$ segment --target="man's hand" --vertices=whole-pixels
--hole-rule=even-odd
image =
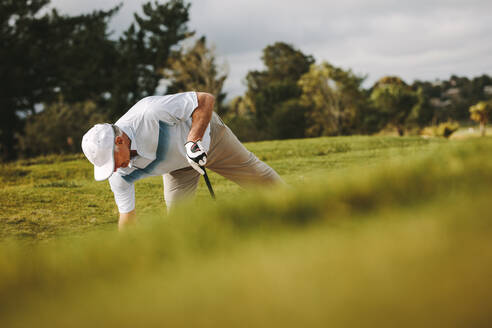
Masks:
[[[190,165],[197,171],[202,175],[206,174],[202,168],[206,163],[207,161],[207,155],[202,145],[200,140],[194,142],[189,140],[185,145],[187,159]]]

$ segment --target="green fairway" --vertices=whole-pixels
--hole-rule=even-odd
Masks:
[[[214,173],[209,173],[218,201],[213,203],[204,182],[200,184],[196,199],[167,216],[162,194],[162,178],[157,177],[136,182],[137,211],[140,221],[135,229],[122,233],[116,231],[117,211],[107,182],[97,183],[92,180],[92,167],[82,156],[46,157],[6,164],[1,169],[0,262],[0,327],[7,327],[176,327],[328,327],[487,327],[491,321],[492,287],[492,216],[489,211],[492,192],[492,138],[458,140],[354,136],[250,143],[245,145],[279,172],[290,187],[264,190],[245,191]]]
[[[0,238],[12,237],[16,238],[40,240],[65,235],[71,236],[75,233],[99,230],[115,230],[118,214],[108,182],[95,182],[93,178],[92,165],[81,155],[71,156],[54,156],[22,161],[2,166],[0,178],[3,187],[0,193],[3,213],[0,218]],[[430,152],[446,141],[437,139],[431,141],[419,138],[347,137],[277,141],[271,141],[245,144],[248,148],[273,167],[290,184],[296,184],[324,177],[328,174],[337,174],[337,171],[353,167],[361,170],[380,162],[385,162],[403,157],[408,158],[420,153]],[[136,185],[137,212],[144,219],[149,215],[157,215],[166,216],[161,177],[155,177],[139,181]],[[210,171],[210,177],[219,200],[242,198],[244,192],[235,184]],[[208,201],[210,197],[203,181],[197,193],[197,201]]]

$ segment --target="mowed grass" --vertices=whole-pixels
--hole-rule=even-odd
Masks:
[[[2,205],[0,216],[0,238],[13,238],[25,240],[42,240],[97,230],[115,230],[118,214],[108,182],[94,182],[93,177],[93,167],[81,154],[68,156],[50,156],[3,165],[0,169],[0,201]],[[353,167],[361,170],[376,163],[430,151],[445,141],[439,139],[427,140],[420,138],[348,137],[246,143],[247,148],[254,152],[258,157],[274,167],[287,183],[295,184],[325,176],[328,172],[335,175],[337,170]],[[143,219],[149,215],[166,216],[161,177],[153,177],[136,182],[137,211]],[[209,171],[213,186],[220,201],[241,198],[244,192],[239,186]],[[203,181],[197,192],[197,201],[208,201],[210,197]]]
[[[211,201],[205,186],[200,184],[196,199],[168,215],[162,202],[162,178],[143,180],[136,185],[140,224],[134,229],[121,234],[116,232],[116,212],[108,184],[92,182],[92,168],[80,156],[50,157],[10,164],[3,168],[1,197],[2,205],[0,228],[2,239],[0,257],[0,326],[11,327],[84,327],[91,326],[118,327],[284,327],[358,327],[362,326],[395,327],[488,327],[491,321],[492,287],[492,218],[490,211],[492,176],[492,139],[485,138],[455,141],[436,139],[368,137],[343,137],[251,143],[246,145],[282,175],[290,187],[246,192],[215,174],[210,174],[219,201]]]

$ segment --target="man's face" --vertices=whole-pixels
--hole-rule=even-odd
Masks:
[[[128,140],[123,136],[117,136],[115,139],[115,148],[114,155],[115,163],[115,167],[114,171],[121,167],[128,167],[128,166],[130,162],[130,147],[129,138]]]

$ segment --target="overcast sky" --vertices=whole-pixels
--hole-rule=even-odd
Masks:
[[[416,79],[427,80],[446,79],[453,74],[472,77],[484,74],[492,75],[492,0],[418,0],[406,1],[374,0],[343,0],[339,1],[313,0],[292,1],[286,0],[196,0],[191,2],[191,16],[189,28],[204,36],[215,46],[219,63],[227,63],[229,74],[224,88],[230,97],[242,94],[245,89],[243,80],[249,70],[262,69],[261,54],[264,47],[277,41],[290,43],[303,52],[314,56],[317,62],[326,61],[344,68],[350,68],[356,73],[368,76],[367,86],[384,75],[398,75],[410,84]],[[147,0],[51,0],[52,5],[61,12],[73,15],[99,9],[108,9],[123,1],[123,7],[110,24],[117,35],[133,21],[133,15]]]

